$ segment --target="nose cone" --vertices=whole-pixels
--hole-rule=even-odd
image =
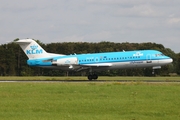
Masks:
[[[169,60],[169,63],[172,63],[173,61],[173,59],[171,57]]]
[[[169,57],[168,58],[159,60],[159,64],[164,65],[169,64],[173,62],[173,59]]]
[[[168,64],[173,62],[173,59],[169,57],[169,59],[166,59],[166,63]]]

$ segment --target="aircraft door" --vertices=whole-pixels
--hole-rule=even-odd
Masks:
[[[97,57],[95,58],[95,62],[99,63],[97,62],[99,62],[99,58]]]
[[[151,54],[147,54],[146,57],[146,62],[148,63],[152,63],[151,56]]]

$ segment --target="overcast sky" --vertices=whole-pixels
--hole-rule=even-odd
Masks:
[[[126,42],[135,43],[154,42],[159,44],[163,44],[167,48],[171,48],[174,52],[179,53],[180,51],[180,0],[0,0],[0,44],[2,44],[10,42],[17,38],[23,39],[26,38],[30,38],[37,39],[44,43],[59,42],[98,42],[103,41],[120,42],[118,43]]]

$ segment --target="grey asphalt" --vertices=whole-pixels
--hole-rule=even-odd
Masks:
[[[47,82],[55,82],[70,83],[79,83],[94,82],[98,83],[107,82],[116,82],[129,83],[134,82],[149,83],[180,83],[180,80],[91,80],[93,81],[85,80],[0,80],[0,82],[42,82],[40,83]]]

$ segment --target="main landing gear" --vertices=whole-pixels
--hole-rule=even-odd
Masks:
[[[93,80],[97,80],[98,79],[98,75],[93,72],[92,68],[90,68],[89,71],[89,75],[87,76],[88,80],[91,80],[89,81]]]
[[[98,79],[98,75],[94,73],[90,73],[88,76],[88,80],[97,80]]]

